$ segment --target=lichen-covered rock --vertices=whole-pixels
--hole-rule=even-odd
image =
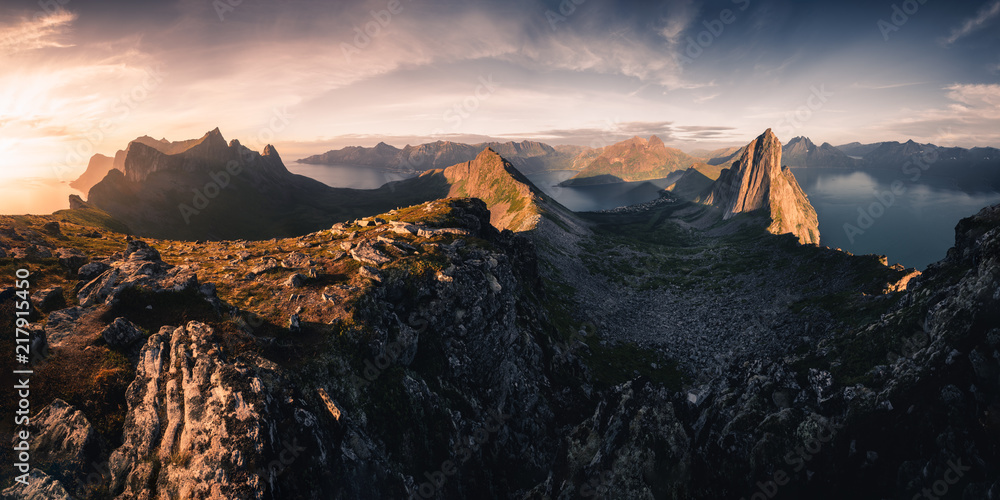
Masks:
[[[128,348],[144,338],[144,335],[140,328],[126,318],[118,317],[100,333],[102,337],[108,345],[114,348]]]
[[[27,486],[17,483],[3,490],[0,494],[4,500],[74,500],[60,481],[46,474],[37,468],[32,468],[27,477],[28,484]]]
[[[86,477],[93,472],[90,468],[98,460],[103,448],[100,439],[88,420],[81,411],[59,399],[55,399],[32,418],[30,422],[32,461],[45,469],[50,477],[47,483],[44,478],[36,479],[44,483],[37,488],[55,493],[62,487],[67,489],[75,495],[84,496],[88,493],[86,489]]]
[[[114,304],[123,291],[135,287],[141,287],[155,293],[172,291],[179,292],[198,289],[198,281],[195,272],[188,266],[173,266],[161,261],[160,253],[141,240],[130,240],[122,258],[110,262],[108,269],[81,288],[78,294],[78,299],[82,307],[88,307],[105,303]]]
[[[89,261],[89,257],[83,252],[74,248],[59,248],[55,251],[61,265],[72,273],[77,273],[79,269]]]
[[[214,498],[249,499],[269,498],[272,478],[267,471],[268,461],[281,453],[271,407],[279,402],[266,388],[262,377],[273,376],[273,368],[229,362],[215,340],[214,331],[204,324],[192,322],[171,332],[166,328],[151,336],[141,351],[135,380],[128,389],[129,410],[124,427],[124,444],[113,452],[111,459],[113,490],[121,500],[139,498]]]

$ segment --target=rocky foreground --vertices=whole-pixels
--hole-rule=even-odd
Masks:
[[[910,497],[926,489],[964,499],[1000,495],[997,448],[1000,357],[1000,206],[963,221],[949,257],[916,279],[877,260],[808,246],[733,222],[706,226],[699,207],[681,203],[653,206],[648,212],[592,215],[588,231],[564,232],[556,222],[541,225],[532,239],[492,228],[486,204],[474,199],[445,199],[401,209],[294,238],[259,241],[190,242],[128,239],[91,207],[45,217],[0,217],[0,246],[5,276],[24,264],[32,270],[34,367],[31,488],[4,477],[4,498],[756,498]],[[11,288],[3,289],[4,310],[12,313]],[[728,353],[726,343],[761,345]],[[603,309],[598,301],[601,286],[610,298]],[[664,322],[626,321],[634,318],[662,317]],[[6,398],[0,411],[14,413]]]

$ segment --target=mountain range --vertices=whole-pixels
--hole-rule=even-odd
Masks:
[[[533,229],[544,215],[557,218],[570,212],[540,191],[509,162],[488,146],[471,160],[442,168],[425,171],[419,176],[391,183],[372,190],[332,188],[310,178],[290,173],[273,147],[268,144],[260,154],[248,149],[235,140],[227,144],[217,128],[197,140],[149,145],[144,141],[133,141],[119,156],[122,169],[112,168],[89,191],[86,203],[109,214],[142,236],[177,239],[256,239],[288,236],[313,231],[362,216],[380,213],[398,207],[448,197],[477,197],[490,203],[494,227],[519,231]]]
[[[1000,291],[1000,205],[957,223],[953,249],[923,273],[889,264],[881,255],[855,255],[813,244],[812,215],[790,169],[783,168],[782,145],[770,129],[751,141],[728,164],[695,164],[678,175],[672,195],[624,210],[572,214],[541,193],[501,153],[486,147],[473,158],[387,187],[385,201],[399,204],[379,212],[370,191],[320,189],[288,173],[272,146],[255,153],[215,131],[167,152],[137,141],[126,147],[121,171],[112,170],[72,207],[47,216],[0,216],[0,260],[11,269],[31,268],[30,325],[0,337],[0,348],[14,352],[18,334],[31,341],[31,393],[29,486],[14,483],[12,466],[1,472],[4,499],[225,498],[771,498],[909,498],[961,474],[947,489],[964,498],[986,498],[999,489],[996,404],[1000,397]],[[265,233],[299,224],[312,196],[332,210],[357,211],[358,217],[280,238]],[[220,203],[220,226],[185,226],[189,239],[149,237],[151,231],[176,230],[177,200],[204,214]],[[13,318],[18,288],[0,285],[0,309]],[[214,240],[223,225],[264,236]],[[676,198],[680,186],[705,195],[701,203]],[[15,414],[19,400],[0,397],[0,412]],[[26,368],[8,355],[0,358],[0,371]],[[0,459],[17,463],[11,446],[0,448]],[[337,207],[339,195],[367,205]],[[129,229],[111,211],[131,217]],[[0,436],[15,439],[10,426]]]
[[[468,144],[445,141],[437,141],[415,146],[407,145],[401,149],[381,142],[374,147],[348,147],[301,159],[299,163],[314,164],[343,164],[367,166],[411,172],[438,169],[473,160],[484,149],[489,148],[505,157],[522,172],[528,174],[551,170],[576,170],[583,168],[576,163],[576,158],[588,148],[578,146],[551,146],[536,141],[506,142],[488,142],[476,144]]]
[[[574,186],[639,181],[666,178],[670,173],[683,170],[700,163],[700,160],[689,155],[678,149],[666,147],[662,140],[653,134],[648,140],[638,136],[603,148],[599,152],[586,166],[573,177],[560,184],[564,186]]]

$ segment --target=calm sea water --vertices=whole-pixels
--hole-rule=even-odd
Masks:
[[[69,196],[74,193],[86,199],[86,194],[69,187],[68,183],[48,178],[2,178],[0,182],[0,214],[50,214],[55,211],[69,208]]]
[[[959,220],[974,214],[984,207],[1000,202],[1000,193],[990,192],[969,193],[956,188],[953,182],[942,177],[926,176],[914,181],[900,171],[866,171],[814,168],[792,170],[817,212],[822,245],[849,250],[856,254],[885,254],[890,262],[920,269],[943,258],[954,242],[954,229]],[[889,195],[893,185],[897,181],[900,195]]]
[[[290,172],[310,177],[332,187],[344,187],[358,189],[375,189],[388,182],[406,179],[415,175],[370,167],[343,164],[335,165],[315,165],[290,162],[286,167]]]

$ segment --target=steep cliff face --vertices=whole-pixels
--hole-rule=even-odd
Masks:
[[[95,184],[104,178],[109,171],[114,167],[114,158],[105,156],[100,154],[96,154],[91,158],[85,171],[80,177],[70,182],[70,186],[85,193]]]
[[[723,209],[723,219],[729,219],[740,213],[766,211],[771,221],[767,230],[775,234],[793,233],[802,244],[818,244],[820,240],[817,215],[804,192],[798,184],[790,170],[781,166],[782,147],[780,142],[770,129],[746,146],[739,160],[730,168],[723,171],[713,186],[712,192],[706,201]]]

